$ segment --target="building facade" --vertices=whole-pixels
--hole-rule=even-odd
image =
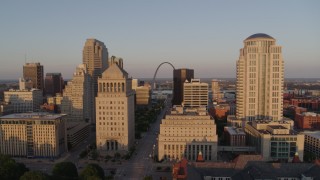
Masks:
[[[120,58],[115,58],[111,61],[109,61],[109,67],[103,72],[102,77],[98,79],[98,94],[96,98],[96,140],[97,148],[101,154],[113,154],[117,152],[122,153],[127,153],[134,144],[135,139],[134,98],[134,90],[132,90],[132,79],[128,77],[128,73],[123,68],[123,60]]]
[[[305,143],[304,148],[305,152],[308,152],[314,154],[318,160],[320,157],[320,131],[304,131],[303,133],[305,136]]]
[[[97,96],[98,88],[97,81],[99,77],[101,77],[102,72],[103,72],[107,69],[108,65],[108,50],[103,42],[100,41],[95,39],[87,39],[84,46],[83,51],[83,64],[85,64],[87,68],[88,74],[89,74],[91,78],[92,100],[92,104],[90,105],[94,110],[96,105],[94,96],[95,97]],[[93,119],[92,123],[95,123],[96,118],[95,117],[95,113],[93,113]]]
[[[215,161],[217,158],[217,147],[218,137],[216,133],[216,125],[212,117],[208,115],[205,108],[191,109],[185,109],[180,106],[175,106],[171,111],[167,113],[164,119],[162,119],[160,126],[160,132],[158,136],[158,156],[159,160],[164,159],[177,159],[181,160],[184,156],[189,161],[196,161],[198,154],[202,153],[204,161]]]
[[[174,83],[173,92],[173,101],[172,99],[173,105],[181,105],[181,104],[183,100],[183,89],[184,83],[187,79],[190,82],[194,77],[194,70],[192,69],[187,69],[183,68],[185,69],[175,69],[173,72]]]
[[[13,112],[16,113],[31,112],[35,112],[40,111],[40,106],[42,105],[43,101],[43,95],[42,90],[37,89],[25,90],[16,90],[10,89],[12,90],[6,91],[4,93],[4,101],[11,104],[13,108]]]
[[[311,112],[302,112],[304,113],[299,113],[295,115],[295,120],[296,124],[299,129],[309,129],[320,130],[320,114],[315,113]]]
[[[219,81],[215,79],[214,78],[211,82],[212,96],[212,100],[214,101],[218,101],[223,98],[224,94],[221,92],[220,88]]]
[[[19,78],[19,89],[22,90],[29,90],[33,88],[33,84],[31,80],[26,80],[23,78]]]
[[[64,90],[63,94],[63,98],[61,104],[61,113],[67,114],[66,119],[67,122],[94,122],[93,117],[94,110],[92,106],[90,106],[92,103],[94,98],[93,96],[91,82],[91,78],[87,71],[86,64],[82,64],[77,67],[72,79],[67,84]]]
[[[247,135],[248,139],[247,140],[249,144],[256,147],[258,153],[262,155],[264,160],[269,161],[276,161],[278,160],[289,161],[291,162],[297,151],[300,160],[303,160],[304,148],[304,134],[295,132],[293,129],[294,122],[291,120],[283,121],[257,120],[247,123],[245,126],[245,131]]]
[[[67,137],[65,125],[62,114],[34,113],[21,113],[17,114],[12,114],[0,117],[0,153],[18,157],[39,158],[49,158],[51,159],[59,157],[61,154],[67,151]]]
[[[224,134],[226,139],[227,145],[232,146],[246,146],[246,135],[242,128],[238,128],[225,126],[224,129]]]
[[[55,96],[57,92],[58,93],[62,94],[62,92],[64,88],[64,81],[62,77],[61,73],[46,73],[45,82],[45,92],[46,96]]]
[[[190,107],[190,108],[199,107],[205,106],[206,108],[208,105],[208,83],[206,83],[200,82],[200,79],[191,79],[191,82],[186,81],[184,84],[183,95],[183,106],[187,108]]]
[[[31,80],[33,85],[32,88],[40,89],[43,90],[44,88],[44,73],[43,66],[39,63],[26,63],[23,67],[23,78],[28,81],[29,80]]]
[[[281,120],[283,115],[283,94],[284,72],[284,62],[283,62],[281,46],[276,45],[276,40],[272,37],[266,34],[259,33],[251,36],[244,40],[244,46],[240,51],[240,56],[237,62],[237,86],[236,99],[237,105],[236,114],[237,118],[249,121],[262,119],[275,120]]]

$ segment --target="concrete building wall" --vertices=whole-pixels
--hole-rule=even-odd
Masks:
[[[5,91],[4,94],[4,101],[11,104],[13,107],[13,109],[14,113],[33,112],[39,111],[43,101],[43,97],[42,90],[34,89],[30,90],[13,90]]]
[[[182,105],[185,107],[190,108],[200,107],[203,106],[207,107],[208,105],[208,83],[206,83],[200,82],[200,79],[191,79],[190,83],[186,81],[184,84],[183,89],[184,94],[183,95],[183,101]]]
[[[216,134],[216,126],[214,121],[205,111],[191,112],[184,112],[177,109],[173,109],[173,111],[165,116],[160,125],[160,132],[158,138],[158,158],[161,159],[167,158],[168,159],[180,159],[185,156],[189,161],[195,161],[200,150],[202,154],[205,161],[213,161],[217,159],[217,144],[218,138]],[[175,115],[174,111],[178,111]]]
[[[273,160],[286,160],[291,161],[297,151],[299,156],[300,160],[303,160],[304,138],[304,134],[299,134],[293,131],[292,126],[289,121],[288,123],[279,121],[253,121],[246,124],[245,129],[248,138],[248,142],[250,146],[254,146],[257,148],[257,152],[263,156],[263,159],[268,161]]]
[[[95,121],[93,114],[94,109],[91,105],[93,100],[92,93],[91,78],[87,72],[86,64],[81,64],[76,68],[76,72],[73,74],[73,78],[68,83],[64,90],[63,97],[61,104],[61,112],[67,114],[66,118],[67,122],[87,122],[91,123]]]
[[[114,154],[115,152],[124,153],[128,152],[130,148],[134,145],[135,136],[134,127],[135,129],[134,110],[134,92],[132,89],[132,83],[130,78],[128,78],[128,74],[123,70],[122,58],[109,64],[109,68],[103,72],[102,77],[98,79],[98,94],[96,98],[96,137],[97,147],[101,154]]]
[[[58,158],[62,153],[67,151],[67,138],[65,124],[63,117],[65,115],[58,114],[36,113],[25,113],[21,114],[12,114],[0,117],[0,145],[0,152],[3,154],[7,154],[12,156],[27,157],[52,158]]]

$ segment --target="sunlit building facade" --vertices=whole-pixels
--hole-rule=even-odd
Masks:
[[[72,79],[72,80],[68,81],[63,93],[63,99],[61,103],[61,112],[68,115],[66,117],[67,122],[93,122],[93,112],[94,110],[92,106],[90,106],[94,97],[92,97],[92,93],[91,78],[87,72],[86,64],[82,64],[77,67]]]
[[[116,152],[123,153],[127,153],[134,144],[135,138],[135,126],[134,111],[135,107],[134,102],[134,91],[132,88],[132,79],[128,77],[128,73],[123,68],[123,59],[115,57],[109,60],[109,67],[102,73],[102,77],[98,79],[98,94],[96,98],[96,142],[98,150],[102,154],[113,154]]]
[[[240,119],[248,121],[263,119],[272,120],[281,120],[283,115],[283,94],[284,72],[284,62],[282,56],[282,50],[281,46],[276,45],[276,40],[272,37],[266,34],[259,33],[251,36],[244,40],[244,47],[240,51],[240,56],[237,62],[237,82],[236,103],[237,101],[236,115],[237,119]]]
[[[200,82],[200,79],[191,79],[191,82],[186,81],[184,84],[183,95],[183,101],[182,105],[185,107],[189,108],[200,107],[207,107],[208,105],[208,83],[206,83]]]
[[[163,159],[167,159],[180,160],[184,157],[188,159],[188,161],[196,161],[198,154],[202,152],[203,159],[206,161],[215,161],[217,158],[217,147],[218,137],[216,133],[216,125],[214,119],[207,114],[206,108],[193,108],[185,109],[180,106],[175,106],[171,111],[166,114],[160,125],[160,132],[158,136],[158,156],[159,160]]]
[[[34,113],[33,113],[21,113],[17,114],[12,114],[0,117],[0,153],[5,154],[12,156],[35,158],[50,158],[50,159],[59,157],[63,153],[67,151],[67,137],[65,125],[65,122],[63,118],[63,114]]]
[[[42,105],[43,99],[43,95],[42,90],[37,89],[25,90],[16,90],[10,89],[12,90],[6,91],[4,93],[4,101],[11,104],[13,108],[13,112],[15,113],[32,112],[36,112],[40,111],[40,105]]]

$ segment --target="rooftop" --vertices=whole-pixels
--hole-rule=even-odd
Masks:
[[[24,120],[30,119],[37,120],[52,120],[65,116],[65,114],[52,114],[44,112],[38,113],[40,112],[32,112],[30,113],[19,113],[11,114],[3,116],[0,117],[0,119],[20,119],[18,120],[26,119]]]
[[[269,125],[269,127],[271,127],[273,129],[288,129],[280,125]]]
[[[315,138],[320,139],[320,131],[304,131],[303,134],[310,136]]]

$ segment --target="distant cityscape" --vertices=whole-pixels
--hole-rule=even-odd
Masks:
[[[109,56],[108,49],[102,41],[92,38],[85,40],[82,52],[82,60],[74,70],[73,77],[67,79],[59,72],[44,72],[45,67],[39,62],[28,62],[21,64],[23,77],[12,80],[0,80],[0,179],[35,179],[39,177],[46,179],[171,179],[181,180],[188,179],[220,180],[243,179],[299,179],[308,180],[320,178],[320,78],[284,78],[285,64],[289,64],[282,55],[282,46],[278,45],[275,38],[263,33],[256,33],[244,39],[239,58],[234,64],[237,72],[235,78],[196,78],[193,67],[181,68],[174,66],[174,62],[163,62],[158,66],[153,77],[139,78],[131,77],[124,67],[126,60],[116,56]],[[169,78],[156,78],[158,69],[167,63],[173,71]]]

